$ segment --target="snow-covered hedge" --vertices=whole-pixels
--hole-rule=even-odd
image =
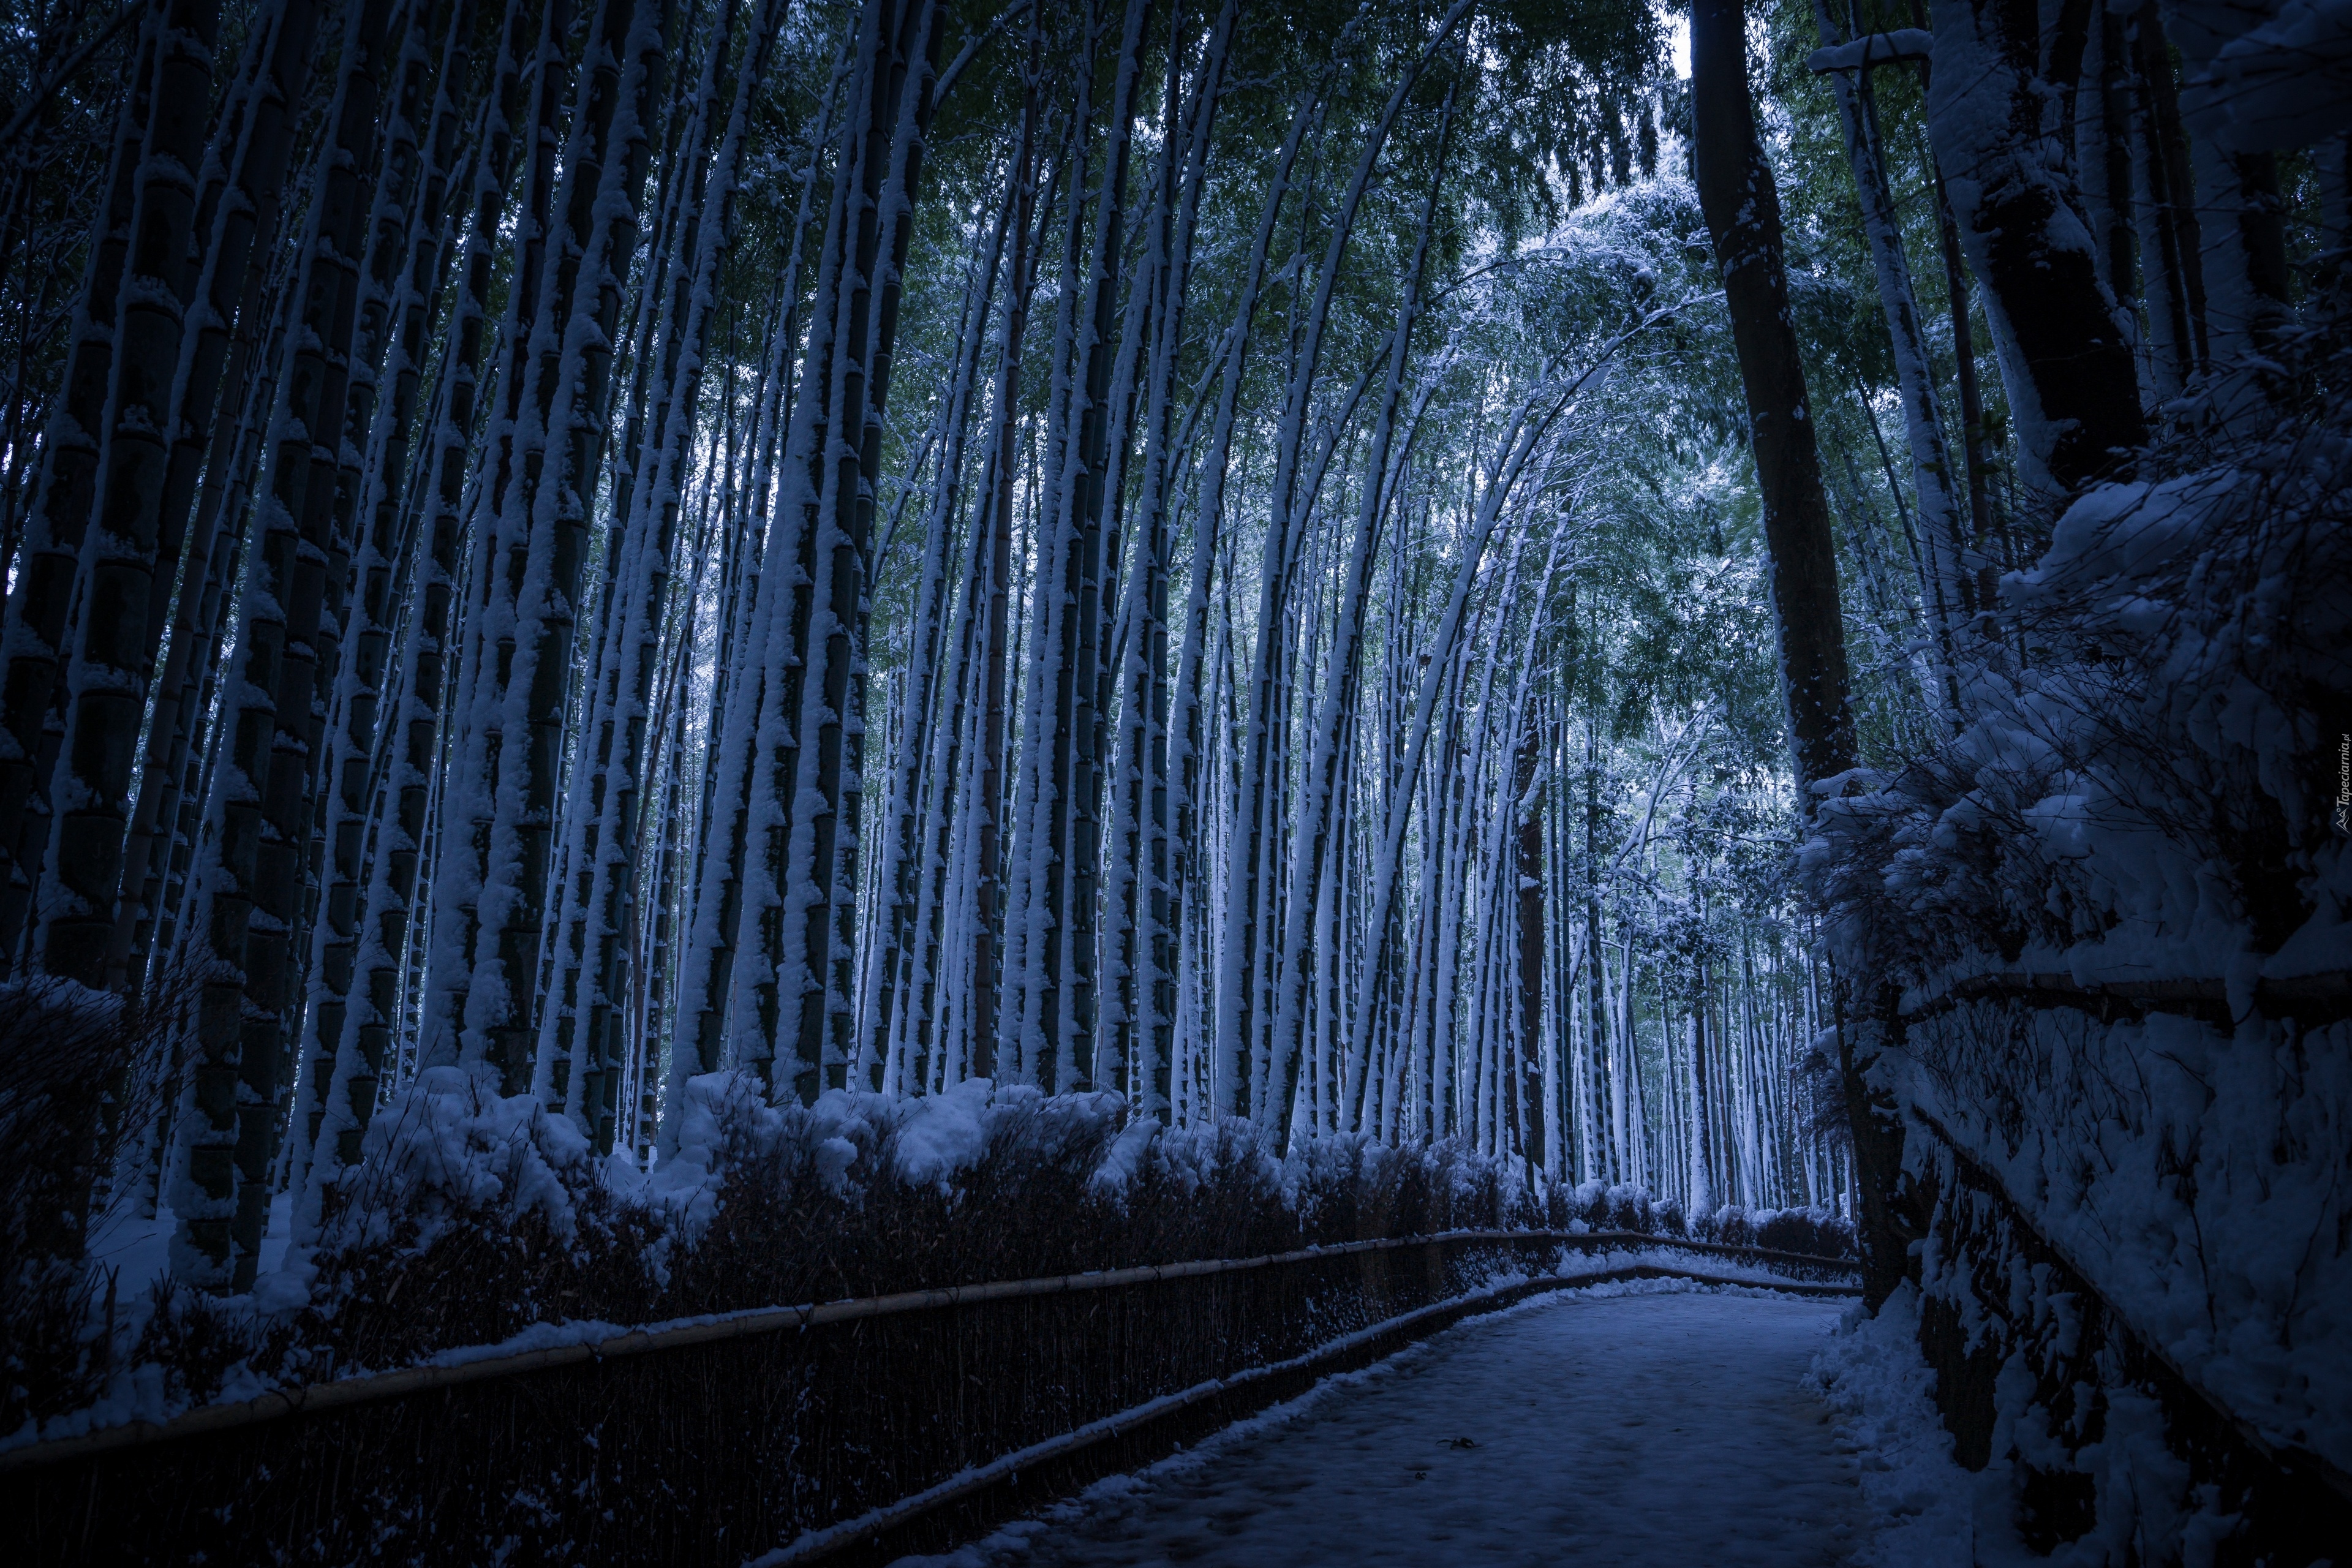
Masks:
[[[118,1367],[93,1404],[45,1424],[49,1435],[367,1369],[382,1368],[566,1325],[636,1322],[771,1305],[1471,1228],[1630,1229],[1851,1257],[1852,1227],[1828,1213],[1723,1210],[1693,1217],[1627,1186],[1528,1189],[1518,1168],[1447,1142],[1397,1150],[1364,1137],[1317,1138],[1282,1160],[1244,1123],[1178,1131],[1130,1117],[1119,1098],[970,1082],[926,1100],[832,1091],[810,1108],[770,1105],[751,1077],[720,1073],[692,1080],[680,1152],[651,1173],[596,1154],[571,1121],[526,1096],[501,1099],[465,1072],[430,1070],[372,1121],[362,1159],[330,1194],[322,1218],[249,1297],[222,1301],[166,1289],[125,1319]]]
[[[63,980],[36,976],[0,984],[0,1432],[16,1427],[34,1414],[68,1407],[105,1373],[113,1345],[107,1330],[117,1316],[111,1277],[86,1263],[88,1215],[121,1204],[107,1192],[108,1173],[137,1168],[153,1151],[137,1146],[158,1106],[158,1087],[133,1066],[157,1050],[154,1008],[145,1018],[126,1014],[120,999]]]
[[[2245,1013],[2257,985],[2345,971],[2352,958],[2352,841],[2340,803],[2352,707],[2352,414],[2287,424],[2267,438],[2159,454],[2150,464],[2200,462],[2188,473],[2095,489],[2066,512],[2042,563],[2004,581],[2008,616],[1972,668],[1964,722],[1945,744],[1894,773],[1859,775],[1864,790],[1828,802],[1804,864],[1839,918],[1836,938],[1850,960],[1874,962],[1921,1000],[1989,973],[2063,973],[2086,984],[2190,978],[2224,980],[2236,1015]]]
[[[2093,489],[2065,512],[2041,563],[2004,583],[2009,616],[1980,654],[1963,721],[1940,748],[1828,804],[1804,864],[1830,907],[1840,968],[1878,986],[1853,998],[1852,1044],[1877,1054],[1874,1079],[1908,1116],[1906,1173],[1925,1209],[1949,1198],[1952,1156],[1990,1175],[2006,1205],[2159,1358],[2182,1371],[2227,1426],[2352,1473],[2352,416],[2340,395],[2283,408],[2273,427],[2182,437],[2144,460],[2137,479]],[[2158,1536],[2187,1527],[2189,1473],[2152,1437],[2132,1481],[2078,1421],[2071,1465],[2095,1486],[2100,1532],[2139,1520]],[[1955,1302],[1969,1354],[2000,1339],[1986,1324],[2026,1310],[2005,1297],[1971,1297],[1976,1263],[1932,1236],[1913,1255],[1928,1297]],[[2025,1429],[2007,1413],[1991,1461],[2017,1458]],[[2118,1424],[2139,1395],[2120,1383],[2101,1398]],[[2304,367],[2339,388],[2352,363]]]

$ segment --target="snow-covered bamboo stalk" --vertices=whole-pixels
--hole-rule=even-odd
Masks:
[[[173,1273],[205,1289],[242,1289],[252,1281],[269,1198],[268,1179],[280,1130],[288,1016],[299,995],[293,942],[309,846],[308,795],[318,737],[320,628],[345,417],[351,347],[391,14],[389,0],[368,0],[350,11],[327,125],[331,129],[317,158],[295,291],[302,331],[289,334],[256,495],[257,510],[236,616],[236,668],[226,676],[213,744],[218,749],[203,817],[218,834],[201,847],[190,928],[209,971],[198,1016],[198,1063],[191,1078],[186,1114],[173,1164]]]
[[[836,141],[835,106],[847,101],[854,128],[856,88],[871,55],[866,12],[844,37],[813,125],[793,225],[754,405],[744,519],[729,541],[719,625],[714,629],[709,724],[693,828],[694,860],[677,970],[675,1016],[658,1147],[664,1154],[674,1152],[685,1080],[743,1057],[764,1059],[749,1040],[730,1033],[754,819],[772,808],[772,756],[782,741],[779,729],[782,637],[777,628],[779,606],[790,605],[799,569],[797,542],[805,519],[792,485],[805,470],[815,400],[792,396],[796,348],[804,375],[828,353],[837,269],[830,249],[838,237],[837,213],[829,216],[804,349],[797,345],[801,257],[827,153]],[[836,169],[831,207],[839,206],[841,173]]]
[[[132,184],[131,245],[120,285],[109,387],[98,426],[91,498],[68,594],[86,606],[70,636],[63,685],[63,732],[50,777],[37,765],[32,788],[47,798],[49,814],[33,943],[44,972],[95,987],[104,979],[150,658],[145,643],[151,595],[160,565],[158,520],[167,462],[173,383],[200,258],[194,244],[221,8],[218,0],[174,0],[163,6],[145,140]]]
[[[1012,777],[1003,941],[1004,976],[1000,991],[997,1051],[1006,1076],[1052,1090],[1058,1061],[1047,1031],[1058,1026],[1059,933],[1050,925],[1054,892],[1046,884],[1067,874],[1055,821],[1066,822],[1066,779],[1062,771],[1074,692],[1068,691],[1062,649],[1076,598],[1068,579],[1076,563],[1076,527],[1060,479],[1070,447],[1074,361],[1083,320],[1087,174],[1096,113],[1097,31],[1089,16],[1077,60],[1076,102],[1066,128],[1061,166],[1066,191],[1045,407],[1037,437],[1044,452],[1030,467],[1027,515],[1034,563],[1033,590],[1026,595],[1018,716],[1021,752]]]
[[[1251,1090],[1265,1079],[1251,1005],[1253,987],[1265,984],[1266,961],[1260,952],[1261,856],[1265,853],[1276,640],[1271,635],[1289,596],[1289,561],[1312,505],[1312,489],[1302,489],[1301,458],[1314,383],[1338,279],[1360,211],[1389,136],[1414,86],[1468,11],[1473,0],[1457,0],[1438,20],[1422,51],[1400,76],[1366,137],[1349,184],[1334,207],[1330,229],[1310,302],[1300,319],[1301,342],[1292,350],[1292,372],[1277,431],[1266,542],[1262,557],[1256,638],[1236,808],[1245,847],[1228,869],[1218,967],[1215,1051],[1228,1087],[1220,1092],[1234,1114],[1255,1116],[1268,1137],[1282,1136],[1288,1106],[1252,1108]]]
[[[1218,863],[1206,854],[1206,765],[1209,760],[1212,712],[1203,699],[1203,672],[1221,669],[1209,655],[1211,609],[1234,437],[1256,304],[1265,283],[1275,230],[1289,192],[1294,168],[1352,33],[1344,27],[1320,82],[1300,98],[1275,164],[1232,321],[1220,340],[1217,372],[1220,388],[1208,450],[1200,460],[1201,495],[1194,508],[1182,646],[1176,663],[1170,735],[1171,752],[1166,837],[1170,842],[1168,908],[1171,945],[1184,941],[1185,916],[1196,880],[1204,882],[1203,868]],[[1219,1083],[1233,1087],[1230,1076],[1210,1075],[1213,1095]],[[1230,1098],[1217,1098],[1220,1114],[1235,1109]],[[1209,982],[1197,980],[1196,996],[1208,993]]]
[[[1127,398],[1116,384],[1121,322],[1118,300],[1132,132],[1149,7],[1139,0],[1127,0],[1118,50],[1089,247],[1082,275],[1075,270],[1085,206],[1073,178],[1064,287],[1076,283],[1066,319],[1067,351],[1056,350],[1056,370],[1063,379],[1055,440],[1061,456],[1048,480],[1051,550],[1043,576],[1030,689],[1037,696],[1024,792],[1034,803],[1027,837],[1025,952],[1022,1051],[1036,1081],[1052,1090],[1095,1088],[1094,900],[1099,852],[1095,780],[1101,620],[1105,605],[1104,525],[1114,423]],[[1150,271],[1139,279],[1126,309],[1126,331],[1140,328]]]
[[[1549,376],[1518,406],[1489,466],[1485,486],[1473,505],[1469,528],[1448,600],[1424,656],[1427,661],[1398,774],[1409,786],[1386,812],[1367,922],[1368,956],[1358,983],[1354,1026],[1342,1080],[1343,1108],[1351,1126],[1359,1125],[1369,1056],[1372,990],[1394,910],[1398,867],[1409,818],[1410,782],[1419,776],[1440,689],[1452,662],[1466,607],[1486,546],[1532,459],[1555,424],[1586,385],[1603,372],[1620,348],[1666,313],[1658,311],[1606,344],[1591,364],[1562,384]]]
[[[406,957],[420,931],[417,907],[446,735],[443,723],[462,609],[459,584],[476,420],[483,401],[492,325],[489,313],[510,175],[520,152],[527,181],[535,161],[517,142],[536,119],[525,102],[524,67],[533,49],[529,10],[512,3],[498,26],[499,43],[475,122],[471,180],[454,212],[465,224],[449,271],[454,289],[437,365],[434,423],[419,446],[413,499],[418,508],[396,666],[388,679],[389,714],[380,740],[373,848],[354,926],[355,942],[341,1026],[332,1042],[339,1092],[326,1098],[314,1167],[320,1172],[355,1158],[376,1098],[398,1068],[393,1055]],[[518,207],[527,215],[534,206],[527,187]],[[555,90],[543,78],[535,91]]]
[[[499,738],[494,732],[502,643],[511,643],[513,573],[508,563],[523,550],[522,518],[507,512],[502,502],[525,458],[531,421],[544,418],[532,395],[554,390],[530,374],[537,344],[547,331],[549,256],[558,207],[577,181],[568,153],[564,110],[572,86],[567,38],[573,25],[571,0],[544,0],[537,41],[525,63],[529,103],[514,120],[519,188],[508,225],[505,307],[491,343],[478,457],[467,468],[459,506],[463,563],[455,574],[465,597],[454,607],[447,646],[440,651],[448,688],[435,764],[426,773],[430,791],[427,918],[417,933],[425,947],[415,1050],[419,1068],[456,1065],[467,1052],[461,1037],[478,951],[490,803],[488,782]]]
[[[1172,1113],[1169,1076],[1174,1051],[1178,932],[1177,884],[1170,859],[1169,654],[1170,592],[1179,436],[1171,426],[1196,233],[1212,136],[1239,14],[1238,0],[1224,0],[1195,69],[1191,108],[1183,116],[1182,173],[1173,154],[1163,159],[1161,192],[1151,247],[1160,267],[1136,513],[1137,563],[1129,594],[1134,606],[1118,682],[1123,713],[1112,864],[1105,900],[1112,917],[1107,949],[1118,964],[1112,1006],[1103,1025],[1120,1060],[1129,1062],[1139,1107],[1165,1122]],[[1167,118],[1177,124],[1180,57],[1171,49]]]
[[[1559,1133],[1557,1041],[1547,1033],[1545,948],[1547,935],[1543,797],[1548,786],[1543,700],[1524,713],[1511,775],[1515,816],[1512,880],[1516,895],[1514,914],[1517,1052],[1512,1063],[1517,1119],[1512,1145],[1532,1170],[1556,1175]]]
[[[458,781],[475,796],[468,815],[484,868],[474,915],[478,928],[458,1052],[508,1094],[530,1086],[538,965],[561,767],[572,639],[577,628],[592,503],[601,458],[624,292],[638,241],[654,115],[665,72],[669,23],[666,0],[604,0],[590,28],[579,103],[565,152],[565,192],[550,249],[546,294],[528,346],[534,394],[518,437],[519,459],[496,508],[500,542],[481,613],[483,640],[503,669],[477,670],[472,717],[497,752]]]
[[[1848,157],[1861,205],[1864,230],[1884,315],[1889,330],[1927,572],[1922,586],[1936,629],[1935,643],[1940,654],[1937,697],[1957,711],[1960,697],[1954,664],[1962,646],[1965,615],[1974,608],[1974,584],[1966,572],[1964,530],[1927,344],[1895,205],[1865,66],[1851,73],[1832,70],[1827,77],[1843,124]],[[1835,47],[1843,34],[1827,0],[1813,0],[1824,47]]]
[[[131,55],[126,91],[112,125],[108,168],[68,326],[59,393],[50,403],[26,520],[5,608],[0,608],[0,961],[14,960],[32,907],[47,829],[47,802],[35,797],[55,765],[56,745],[45,733],[64,650],[81,545],[94,501],[137,186],[163,40],[165,13],[158,7],[146,15]]]
[[[226,472],[235,464],[261,351],[285,179],[296,140],[295,120],[309,76],[320,7],[311,0],[283,0],[252,31],[247,62],[209,152],[197,221],[207,231],[173,391],[165,474],[156,495],[156,559],[179,565],[178,592],[148,595],[147,658],[164,657],[152,684],[140,782],[125,839],[105,982],[107,989],[136,994],[144,984],[152,938],[164,919],[163,894],[191,741],[201,720],[189,710],[219,630],[227,563],[221,535]]]
[[[641,868],[647,725],[667,621],[686,476],[697,420],[719,275],[733,240],[734,206],[751,110],[763,88],[780,21],[780,0],[763,0],[754,9],[722,134],[703,177],[687,181],[688,204],[677,243],[688,263],[676,272],[654,426],[659,444],[644,464],[637,516],[614,521],[626,531],[612,549],[614,654],[598,685],[581,742],[596,751],[586,804],[598,814],[578,853],[593,858],[593,869],[575,868],[574,879],[585,888],[586,943],[570,1005],[577,1031],[565,1106],[605,1150],[615,1137],[627,978],[624,936]],[[707,84],[700,113],[709,123],[718,118]],[[728,40],[723,32],[713,39],[713,59],[723,57]]]
[[[1291,1123],[1314,953],[1309,930],[1317,911],[1342,764],[1341,742],[1354,707],[1366,609],[1372,589],[1381,524],[1394,493],[1391,458],[1406,391],[1408,368],[1459,87],[1447,94],[1437,138],[1438,152],[1391,340],[1382,395],[1363,463],[1356,522],[1341,579],[1336,629],[1309,742],[1311,749],[1290,859],[1288,916],[1281,950],[1281,976],[1270,1055],[1269,1098],[1262,1125],[1271,1138],[1286,1137]]]
[[[161,884],[148,900],[153,918],[151,967],[187,963],[197,950],[190,933],[195,899],[197,849],[219,826],[202,816],[221,751],[210,722],[226,671],[225,664],[257,508],[252,503],[286,360],[285,341],[297,327],[299,247],[289,247],[270,268],[261,321],[239,350],[252,361],[253,376],[235,418],[223,409],[198,501],[194,531],[201,536],[218,526],[199,589],[194,578],[182,584],[181,602],[194,606],[185,619],[195,630],[184,644],[185,660],[172,659],[165,674],[179,680],[168,741],[163,742],[168,792],[158,804],[156,821],[163,841],[151,857],[151,880]],[[157,742],[150,736],[151,768]]]
[[[680,1001],[681,1016],[698,1019],[698,1051],[674,1054],[670,1102],[682,1102],[683,1076],[703,1059],[765,1070],[776,1093],[815,1094],[819,1074],[795,1075],[797,1042],[772,1068],[782,1024],[779,987],[785,940],[784,914],[807,663],[804,644],[814,616],[818,541],[824,503],[845,462],[854,476],[863,472],[860,458],[839,426],[860,412],[844,382],[869,347],[871,290],[860,288],[873,252],[859,248],[861,235],[879,245],[877,200],[899,104],[890,87],[898,42],[897,8],[871,0],[860,11],[846,85],[844,119],[798,382],[782,446],[780,489],[762,550],[755,601],[748,607],[740,677],[730,677],[728,745],[743,747],[740,774],[722,753],[719,790],[709,820],[706,852],[718,861],[705,875]],[[664,1123],[665,1145],[675,1137],[675,1117]]]
[[[700,71],[671,91],[646,233],[646,255],[615,348],[614,373],[627,367],[627,395],[614,416],[600,549],[602,570],[583,586],[583,608],[593,599],[592,632],[574,637],[572,710],[566,720],[571,751],[550,872],[550,920],[535,980],[540,997],[531,1091],[544,1102],[567,1105],[580,1087],[573,1070],[578,1020],[573,1005],[587,942],[590,889],[601,847],[598,818],[614,738],[609,717],[621,679],[624,584],[635,580],[642,544],[640,484],[656,465],[677,363],[677,293],[690,277],[691,249],[682,244],[692,203],[698,197],[723,125],[719,89],[739,13],[736,0],[725,0],[707,27]],[[698,5],[689,12],[688,35],[701,14]]]
[[[1130,591],[1136,584],[1126,504],[1139,403],[1147,369],[1146,342],[1158,329],[1164,251],[1148,244],[1134,271],[1108,392],[1109,426],[1102,468],[1087,481],[1103,514],[1092,524],[1091,587],[1082,596],[1076,812],[1073,827],[1074,858],[1069,919],[1063,933],[1065,972],[1074,978],[1063,993],[1061,1037],[1070,1042],[1069,1056],[1087,1084],[1124,1093],[1130,1065],[1126,1030],[1107,1037],[1103,903],[1108,820],[1115,814],[1108,794],[1115,755],[1114,718],[1118,707],[1118,672],[1140,601]],[[1155,177],[1149,230],[1159,226],[1160,181]],[[1154,163],[1167,166],[1174,150],[1163,144]]]
[[[865,576],[903,278],[930,117],[942,31],[936,0],[906,0],[879,28],[856,187],[845,193],[839,321],[830,370],[833,422],[813,480],[814,507],[804,545],[810,577],[805,615],[793,625],[795,692],[783,716],[796,733],[784,842],[772,848],[780,907],[775,942],[775,1089],[810,1102],[823,1088],[843,1086],[848,1066],[857,847],[861,826],[864,650],[855,643],[867,590]]]
[[[317,1223],[317,1195],[356,1154],[381,1079],[381,1057],[362,1052],[347,1024],[369,919],[385,912],[372,892],[371,860],[414,847],[401,827],[380,823],[383,807],[398,814],[399,790],[392,782],[417,671],[413,657],[394,658],[394,633],[418,615],[414,588],[435,569],[418,570],[418,531],[434,507],[411,493],[414,482],[432,483],[433,437],[450,417],[447,406],[466,372],[457,354],[440,355],[436,408],[427,409],[425,439],[420,443],[417,396],[427,367],[430,331],[470,213],[450,196],[462,174],[458,128],[468,109],[475,8],[462,4],[433,12],[437,40],[415,18],[395,70],[394,101],[372,227],[377,236],[361,320],[372,325],[361,357],[383,361],[380,379],[390,394],[371,434],[359,498],[352,651],[338,677],[324,784],[326,874],[313,940],[298,1055],[300,1069],[289,1184],[298,1189],[297,1230]]]
[[[957,582],[955,617],[945,640],[953,656],[940,682],[940,700],[921,743],[916,775],[923,798],[908,805],[909,832],[919,832],[920,862],[912,876],[916,901],[903,940],[901,997],[889,1021],[883,1092],[922,1094],[961,1079],[942,1077],[946,1039],[938,1010],[940,973],[967,949],[957,941],[975,882],[970,862],[971,787],[961,760],[972,751],[977,641],[988,595],[988,539],[984,500],[981,516],[967,531],[965,563]],[[1007,217],[1017,203],[1017,176],[1009,173],[1002,207]],[[968,978],[957,994],[971,998]],[[890,977],[881,980],[888,995]],[[1001,233],[992,247],[1001,249]]]
[[[877,876],[882,905],[868,941],[859,1005],[860,1060],[876,1071],[886,1058],[897,1003],[901,965],[914,933],[920,892],[915,852],[919,835],[917,795],[926,752],[949,594],[947,558],[962,516],[964,451],[1006,234],[1016,202],[1017,170],[1008,170],[1005,195],[988,238],[968,270],[961,324],[944,404],[944,440],[924,531],[923,566],[911,625]]]
[[[1043,249],[1031,234],[1041,173],[1042,26],[1035,8],[1031,9],[1020,128],[1011,164],[1013,198],[1006,302],[992,393],[992,416],[975,530],[987,537],[984,604],[978,637],[983,647],[975,675],[982,686],[975,714],[979,741],[969,859],[970,984],[958,1034],[944,1044],[968,1076],[989,1078],[1002,1070],[996,1046],[1005,979],[1003,962],[1009,900],[1006,876],[1008,775],[1007,729],[1013,679],[1012,602],[1013,521],[1023,359],[1030,302]],[[975,544],[972,570],[981,571],[982,554]]]

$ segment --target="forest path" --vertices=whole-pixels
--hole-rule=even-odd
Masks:
[[[1814,1302],[1729,1292],[1555,1297],[1458,1325],[1373,1367],[1330,1381],[1297,1403],[1236,1425],[1192,1453],[1098,1484],[1082,1496],[943,1558],[906,1560],[969,1568],[1003,1564],[1197,1564],[1206,1568],[1349,1568],[1358,1564],[1696,1568],[1843,1563],[1864,1533],[1853,1464],[1837,1455],[1827,1412],[1799,1381],[1840,1309]]]

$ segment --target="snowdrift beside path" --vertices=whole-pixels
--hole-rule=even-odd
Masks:
[[[1935,1376],[1919,1357],[1917,1290],[1906,1284],[1874,1317],[1858,1307],[1846,1313],[1830,1343],[1815,1354],[1806,1378],[1835,1417],[1841,1450],[1856,1455],[1868,1542],[1853,1559],[1856,1568],[2015,1568],[2038,1560],[2015,1539],[2008,1475],[1972,1476],[1958,1465],[1934,1401]]]

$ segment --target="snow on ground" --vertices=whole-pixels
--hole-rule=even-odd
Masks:
[[[151,1285],[169,1273],[169,1244],[177,1222],[172,1208],[160,1205],[152,1216],[141,1217],[125,1211],[108,1217],[92,1235],[89,1248],[89,1261],[99,1267],[117,1270],[117,1296],[125,1302],[142,1298]],[[257,1272],[267,1277],[283,1265],[290,1233],[292,1194],[281,1192],[273,1198],[257,1256]]]
[[[2015,1538],[2008,1468],[1997,1465],[1972,1476],[1954,1461],[1952,1440],[1932,1401],[1934,1376],[1918,1350],[1918,1291],[1906,1281],[1874,1317],[1851,1307],[1832,1340],[1815,1357],[1806,1381],[1832,1410],[1841,1451],[1855,1455],[1867,1523],[1866,1542],[1853,1559],[1857,1568],[2015,1568],[2049,1560],[2034,1557]]]
[[[1182,1563],[1212,1568],[1350,1568],[1357,1564],[1691,1565],[1702,1568],[1846,1563],[1865,1542],[1865,1509],[1849,1447],[1804,1380],[1841,1312],[1835,1304],[1665,1281],[1565,1292],[1465,1322],[1372,1367],[1341,1376],[1146,1470],[1105,1480],[1077,1498],[944,1557],[904,1559],[898,1568],[992,1568]]]

